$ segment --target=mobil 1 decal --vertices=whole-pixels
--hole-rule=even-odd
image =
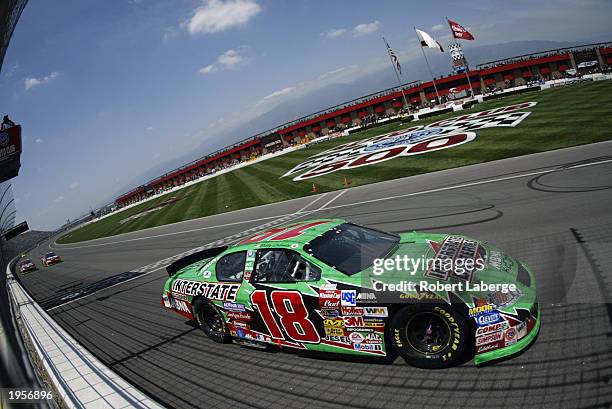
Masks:
[[[421,154],[454,147],[473,141],[477,136],[476,131],[480,129],[499,127],[515,127],[530,115],[531,111],[523,111],[537,105],[535,101],[522,103],[474,113],[438,121],[426,126],[418,126],[341,145],[313,156],[289,170],[282,177],[292,177],[294,181],[300,181],[332,173],[336,171],[356,168],[379,163],[396,158]]]

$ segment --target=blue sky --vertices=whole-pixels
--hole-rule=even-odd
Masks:
[[[612,1],[553,1],[533,2],[517,0],[509,10],[507,1],[477,2],[425,2],[387,1],[376,3],[362,1],[174,0],[30,0],[15,31],[0,74],[0,107],[23,126],[23,149],[21,174],[13,181],[19,220],[27,219],[34,229],[52,229],[121,193],[135,177],[163,161],[191,154],[208,142],[213,149],[223,141],[231,142],[251,135],[232,135],[230,130],[273,110],[282,110],[282,102],[299,99],[328,85],[358,83],[359,78],[391,67],[381,37],[385,36],[409,70],[408,62],[420,53],[411,27],[416,25],[443,41],[449,36],[444,22],[445,14],[472,30],[478,45],[530,39],[568,41],[602,37],[611,33]]]

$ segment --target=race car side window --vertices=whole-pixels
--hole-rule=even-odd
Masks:
[[[263,249],[258,251],[255,264],[254,275],[254,281],[259,282],[282,283],[304,281],[318,281],[321,276],[321,269],[303,258],[297,252],[285,249]]]
[[[231,253],[224,256],[219,259],[216,264],[215,269],[217,280],[223,282],[238,282],[242,281],[246,257],[246,251],[238,251],[240,252]]]

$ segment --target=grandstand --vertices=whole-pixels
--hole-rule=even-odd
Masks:
[[[403,109],[402,89],[410,105],[409,110],[413,112],[425,108],[432,108],[435,104],[435,91],[432,81],[424,82],[416,81],[343,103],[284,124],[207,155],[133,189],[115,200],[116,207],[121,208],[186,183],[256,158],[262,155],[307,142],[313,139],[369,123],[373,117],[377,120],[397,116]],[[533,83],[604,72],[612,70],[612,43],[598,43],[533,53],[480,64],[468,73],[474,95],[484,95]],[[440,98],[447,101],[458,97],[466,96],[470,88],[466,75],[462,73],[436,78],[436,84]]]

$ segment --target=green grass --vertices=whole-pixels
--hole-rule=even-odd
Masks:
[[[343,188],[343,177],[347,175],[353,187],[376,182],[489,161],[612,139],[612,81],[600,81],[529,93],[479,104],[472,109],[403,125],[396,123],[382,126],[323,143],[214,177],[171,194],[180,200],[148,215],[122,224],[118,221],[155,206],[166,199],[167,195],[131,208],[76,230],[59,239],[58,243],[70,243],[110,236],[181,221],[304,196],[312,195],[311,190],[312,182],[316,183],[318,192],[327,192]],[[538,101],[537,105],[529,110],[533,113],[516,128],[495,128],[479,130],[477,140],[460,146],[435,152],[390,160],[377,165],[342,171],[295,183],[290,177],[278,178],[285,172],[315,154],[341,144],[416,125],[424,125],[448,117],[504,106],[524,101]]]

